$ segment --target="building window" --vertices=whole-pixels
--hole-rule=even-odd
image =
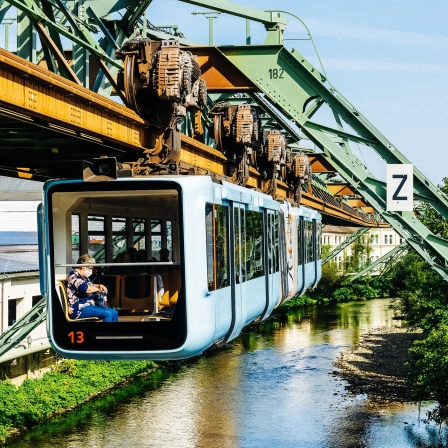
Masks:
[[[15,324],[17,319],[17,301],[18,300],[14,299],[12,300],[8,300],[8,326],[11,326]]]
[[[393,243],[393,235],[391,234],[385,234],[384,237],[384,244],[387,245],[392,245]]]

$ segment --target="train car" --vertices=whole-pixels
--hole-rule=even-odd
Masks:
[[[42,278],[41,289],[47,300],[49,338],[55,350],[63,356],[80,359],[183,359],[199,354],[213,344],[232,340],[251,322],[267,318],[276,306],[316,285],[320,277],[320,215],[313,210],[279,203],[270,196],[223,181],[218,182],[207,176],[173,176],[142,178],[125,178],[112,181],[86,182],[79,180],[50,181],[45,184],[43,202],[39,208],[39,243]],[[105,322],[100,319],[70,318],[66,279],[72,269],[85,267],[77,262],[80,256],[88,253],[95,259],[94,272],[90,278],[93,283],[107,285],[108,305],[118,311],[118,322]],[[80,236],[78,244],[74,245],[72,239],[73,234]]]

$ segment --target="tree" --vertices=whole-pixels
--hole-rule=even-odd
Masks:
[[[415,399],[419,401],[426,400],[431,398],[437,400],[438,406],[432,411],[428,412],[428,420],[432,420],[440,425],[448,419],[448,293],[447,282],[440,276],[424,261],[416,253],[410,253],[404,257],[393,267],[391,281],[397,294],[401,299],[401,310],[409,324],[423,329],[427,338],[415,342],[409,352],[410,358],[406,365],[408,374],[408,380]],[[448,222],[429,205],[425,205],[420,216],[421,221],[437,236],[448,239]],[[439,187],[444,193],[448,195],[448,178],[443,178],[444,185]]]
[[[372,248],[369,241],[366,240],[364,235],[353,242],[350,247],[351,249],[351,256],[348,262],[347,267],[347,272],[357,272],[365,268],[370,262],[370,255],[372,251]]]
[[[420,219],[435,235],[443,238],[448,240],[448,222],[431,206],[426,202],[423,208],[422,214]],[[446,176],[443,180],[444,185],[439,185],[438,187],[444,194],[448,196],[448,179]]]

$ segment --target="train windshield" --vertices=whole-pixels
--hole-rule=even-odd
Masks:
[[[120,348],[120,337],[136,335],[135,350],[164,349],[179,346],[185,338],[185,324],[184,307],[179,305],[182,299],[181,194],[178,184],[171,182],[159,182],[118,181],[97,183],[67,182],[54,185],[47,190],[47,213],[50,244],[48,248],[50,259],[51,296],[53,339],[62,338],[57,344],[71,348],[79,342],[79,331],[82,333],[80,349],[95,350],[109,335],[114,342],[114,351]],[[78,332],[70,331],[71,326],[79,328]],[[108,349],[106,344],[101,350]]]

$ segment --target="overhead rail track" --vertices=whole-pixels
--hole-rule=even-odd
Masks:
[[[20,58],[0,48],[0,137],[2,141],[3,160],[0,164],[0,172],[4,175],[12,176],[14,170],[22,177],[38,180],[60,177],[80,177],[82,161],[96,155],[108,155],[117,157],[118,161],[136,160],[144,155],[148,148],[148,123],[128,108]],[[224,177],[224,166],[226,158],[221,152],[186,135],[181,135],[182,145],[181,161],[186,167]],[[354,225],[378,225],[372,216],[353,209],[344,209],[344,205],[334,199],[330,201],[319,188],[313,188],[314,194],[303,192],[303,203],[323,212],[328,218],[349,222]],[[262,181],[256,170],[251,169],[248,187],[258,188]],[[278,191],[279,197],[286,197],[288,187],[279,181]],[[9,166],[4,166],[6,158]],[[36,139],[36,134],[42,137]],[[8,141],[11,145],[8,151]]]

